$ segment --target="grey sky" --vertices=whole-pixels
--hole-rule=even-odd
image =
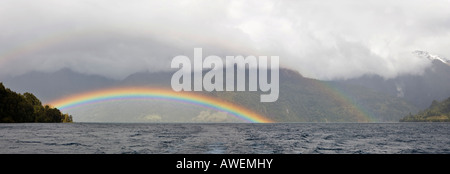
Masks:
[[[66,67],[78,72],[99,75],[119,79],[136,72],[169,70],[171,59],[177,55],[191,56],[195,47],[202,47],[204,56],[212,54],[223,56],[229,55],[280,56],[281,65],[298,71],[305,76],[322,79],[345,78],[357,77],[364,74],[377,74],[387,78],[394,77],[400,74],[419,74],[431,63],[427,60],[418,58],[410,54],[417,49],[450,58],[450,0],[338,0],[315,0],[281,1],[276,0],[234,1],[187,0],[183,1],[159,1],[79,0],[66,0],[62,1],[48,0],[1,0],[0,6],[0,76],[17,75],[32,71],[54,71]]]

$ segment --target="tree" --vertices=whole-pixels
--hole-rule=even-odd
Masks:
[[[47,105],[43,107],[40,100],[36,96],[31,93],[18,94],[18,93],[12,91],[4,86],[3,83],[0,83],[0,122],[63,122],[72,122],[72,116],[66,114],[62,114],[57,108],[53,108]]]
[[[69,123],[73,122],[72,116],[67,114],[63,114],[62,122],[65,123]]]
[[[450,98],[448,98],[448,99],[441,102],[434,100],[430,106],[430,107],[422,111],[415,115],[409,115],[399,121],[425,122],[442,122],[444,121],[449,122],[450,120]]]
[[[33,105],[34,106],[42,106],[42,104],[40,100],[35,96],[31,93],[29,93],[27,92],[22,95],[25,97],[26,101],[27,101]]]

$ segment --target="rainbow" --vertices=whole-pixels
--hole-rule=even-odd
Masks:
[[[205,107],[223,111],[242,119],[252,122],[272,122],[271,120],[259,115],[244,108],[216,99],[196,94],[177,93],[172,91],[152,88],[143,88],[139,89],[131,88],[120,88],[82,93],[55,101],[50,102],[49,104],[62,110],[91,103],[94,103],[111,100],[121,100],[137,98],[169,100],[198,105]],[[10,48],[0,52],[0,68],[8,66],[9,62],[32,54],[38,51],[47,49],[62,43],[67,43],[71,41],[75,41],[80,38],[94,36],[100,33],[111,32],[115,32],[103,29],[89,28],[88,29],[80,30],[65,31],[57,33],[51,33],[45,36],[24,42],[18,45],[14,45]],[[178,38],[184,38],[187,40],[194,40],[202,43],[217,44],[218,47],[223,47],[245,55],[268,55],[257,50],[253,50],[247,46],[232,44],[226,41],[215,40],[212,43],[211,39],[200,35],[189,34],[168,28],[164,28],[160,29],[152,28],[152,30],[147,30],[141,31],[143,35],[165,35],[169,34]],[[356,119],[359,122],[369,122],[376,121],[375,117],[371,115],[368,111],[349,98],[347,94],[326,83],[318,83],[317,87],[322,89],[335,98],[340,104],[353,106],[357,112]]]
[[[349,95],[335,87],[331,84],[327,82],[319,81],[320,82],[314,84],[317,88],[321,89],[321,91],[325,92],[329,96],[333,98],[337,101],[337,104],[344,106],[350,106],[355,112],[352,114],[355,116],[354,119],[357,122],[375,122],[377,121],[366,109],[355,102],[349,97]]]
[[[150,99],[165,100],[196,105],[203,107],[225,112],[238,118],[248,122],[259,123],[271,123],[273,121],[250,110],[228,102],[207,96],[194,93],[180,92],[176,92],[168,89],[152,88],[122,87],[124,88],[117,88],[105,89],[88,92],[77,94],[57,100],[50,102],[49,105],[57,108],[63,110],[90,104],[118,100],[145,99]]]
[[[0,66],[9,63],[6,61],[11,61],[18,58],[25,57],[34,53],[41,50],[45,50],[46,48],[50,48],[59,44],[74,40],[82,36],[91,36],[96,33],[99,33],[96,31],[69,31],[65,32],[53,33],[51,35],[47,35],[43,37],[36,38],[32,40],[27,41],[15,46],[2,52],[0,52]]]
[[[76,30],[69,30],[60,32],[50,33],[41,37],[35,38],[31,40],[25,41],[17,45],[12,45],[10,49],[0,50],[0,65],[6,65],[11,61],[31,55],[36,52],[50,48],[51,48],[60,44],[69,43],[72,41],[77,41],[81,38],[93,37],[100,34],[109,33],[115,33],[115,31],[107,29],[95,28],[86,28],[88,29]],[[164,27],[159,29],[153,26],[152,28],[138,32],[144,36],[169,36],[175,38],[185,38],[185,40],[196,41],[202,43],[206,43],[216,45],[219,47],[238,52],[244,55],[268,55],[245,45],[233,42],[229,42],[228,40],[212,39],[199,34],[193,34],[195,33],[188,34],[183,32],[177,31],[171,28]]]

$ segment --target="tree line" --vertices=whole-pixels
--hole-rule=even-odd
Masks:
[[[69,122],[73,122],[72,116],[67,114],[63,114],[59,109],[50,107],[49,105],[42,105],[41,101],[35,96],[31,93],[27,92],[23,94],[17,93],[4,86],[3,83],[0,83],[0,123],[18,123],[33,122],[52,123]]]
[[[402,122],[450,122],[450,96],[449,98],[443,101],[439,102],[434,100],[430,106],[430,107],[414,115],[410,114],[399,121]]]

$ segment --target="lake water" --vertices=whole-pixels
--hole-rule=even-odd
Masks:
[[[0,153],[21,153],[80,154],[104,153],[111,154],[132,153],[153,154],[151,153],[168,154],[188,153],[193,154],[233,154],[237,153],[266,154],[316,154],[320,153],[329,154],[343,154],[366,153],[374,154],[399,153],[443,153],[450,154],[450,123],[287,123],[265,124],[235,124],[231,123],[215,124],[198,124],[194,123],[184,124],[167,123],[155,124],[101,123],[44,124],[36,123],[27,123],[25,124],[0,124]]]

